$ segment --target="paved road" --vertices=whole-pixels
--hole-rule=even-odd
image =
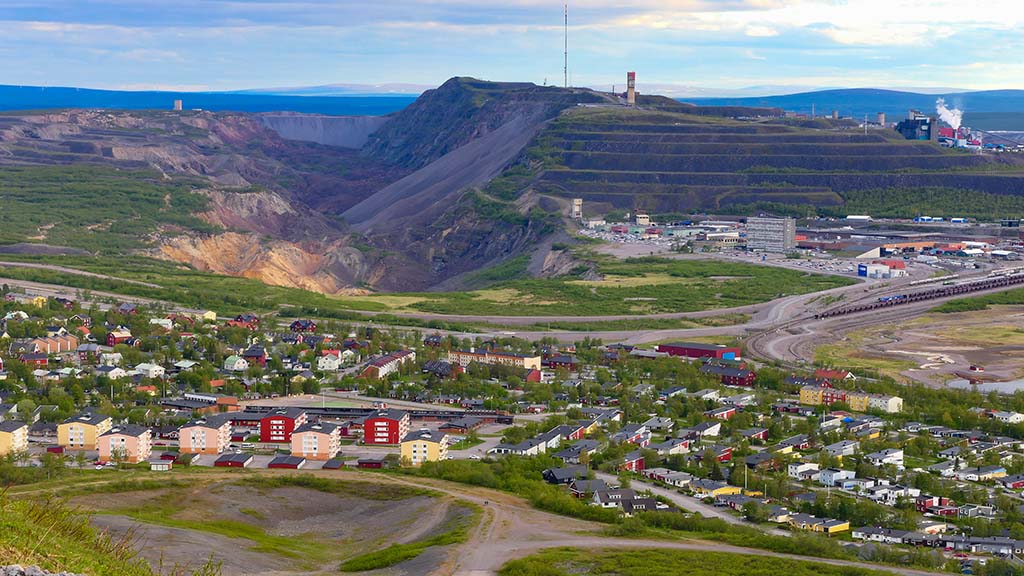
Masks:
[[[654,484],[633,479],[632,486],[638,490],[648,490],[654,495],[666,498],[684,510],[700,513],[704,517],[721,519],[731,524],[753,526],[736,516],[729,513],[725,509],[706,504],[698,499],[685,496],[676,491],[658,486]],[[619,484],[618,476],[602,472],[596,472],[595,477],[604,481],[610,485]]]

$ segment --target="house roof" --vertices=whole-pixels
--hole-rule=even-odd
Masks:
[[[271,412],[264,414],[260,420],[273,417],[284,417],[292,419],[296,419],[305,414],[305,410],[298,407],[285,407],[276,409]]]
[[[108,436],[123,436],[138,437],[149,433],[150,429],[148,427],[137,425],[127,424],[113,427],[108,431],[102,434],[101,437]]]
[[[563,481],[573,479],[582,478],[587,475],[587,467],[580,465],[582,466],[573,466],[558,468],[551,468],[544,471],[544,477],[558,481]]]
[[[229,462],[246,463],[250,462],[253,458],[252,454],[236,453],[232,453],[228,454],[225,454],[219,457],[215,462]]]
[[[279,465],[292,466],[298,466],[305,463],[306,459],[302,457],[287,455],[281,455],[272,459],[268,464],[268,466],[275,466]]]
[[[447,436],[447,434],[438,431],[434,431],[425,429],[409,432],[402,440],[402,442],[421,441],[426,441],[436,443],[442,442]]]
[[[11,433],[28,426],[25,423],[17,421],[8,420],[0,422],[0,432]]]
[[[95,426],[105,421],[110,419],[110,417],[102,414],[89,412],[84,412],[71,417],[64,421],[65,424],[78,423],[86,424]]]
[[[335,424],[321,421],[317,423],[307,423],[297,428],[293,432],[293,434],[298,434],[306,432],[313,432],[327,434],[331,434],[340,427]]]

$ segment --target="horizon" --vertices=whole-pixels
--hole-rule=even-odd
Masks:
[[[397,0],[384,6],[311,0],[300,3],[183,0],[171,6],[152,1],[106,0],[24,0],[0,10],[0,54],[8,55],[0,83],[11,85],[145,91],[212,92],[329,86],[335,84],[437,86],[452,75],[490,79],[498,69],[507,79],[562,85],[562,4],[530,0],[513,0],[499,6],[468,0]],[[823,0],[668,0],[587,1],[569,2],[569,84],[606,91],[623,84],[625,70],[635,70],[649,93],[702,97],[761,96],[858,87],[928,90],[956,86],[958,91],[1017,89],[1024,67],[1012,58],[1022,41],[1018,31],[1024,17],[1009,0],[997,0],[967,10],[954,1],[865,0],[854,5]]]

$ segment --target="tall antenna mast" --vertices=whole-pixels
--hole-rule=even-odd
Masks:
[[[564,87],[568,89],[568,72],[567,61],[568,57],[567,42],[568,19],[567,2],[564,6],[564,76]]]

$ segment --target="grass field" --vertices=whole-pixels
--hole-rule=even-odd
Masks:
[[[256,280],[211,274],[173,263],[141,257],[52,257],[11,255],[2,257],[12,261],[49,263],[100,274],[114,273],[120,279],[91,277],[53,270],[0,266],[0,275],[10,278],[168,301],[196,309],[211,309],[221,314],[232,315],[242,311],[276,311],[286,306],[294,307],[299,315],[314,312],[318,317],[348,320],[363,319],[356,311],[396,312],[411,311],[458,315],[528,316],[592,316],[690,312],[758,303],[788,295],[809,293],[851,284],[852,279],[749,264],[707,260],[673,260],[657,258],[641,258],[618,261],[606,256],[599,265],[602,272],[616,280],[607,285],[600,282],[581,283],[577,277],[546,279],[512,280],[487,289],[467,292],[386,294],[355,297],[332,297],[304,290],[266,285]],[[377,317],[375,322],[416,324],[414,320],[401,320]],[[157,285],[149,286],[124,281],[140,281]],[[586,330],[607,329],[590,326]]]
[[[500,570],[500,576],[570,576],[581,574],[600,576],[648,576],[654,574],[665,576],[774,576],[780,574],[791,576],[882,576],[890,573],[865,568],[837,566],[816,562],[738,554],[659,549],[618,551],[606,550],[599,551],[568,549],[563,548],[545,551],[524,559],[511,561]]]

